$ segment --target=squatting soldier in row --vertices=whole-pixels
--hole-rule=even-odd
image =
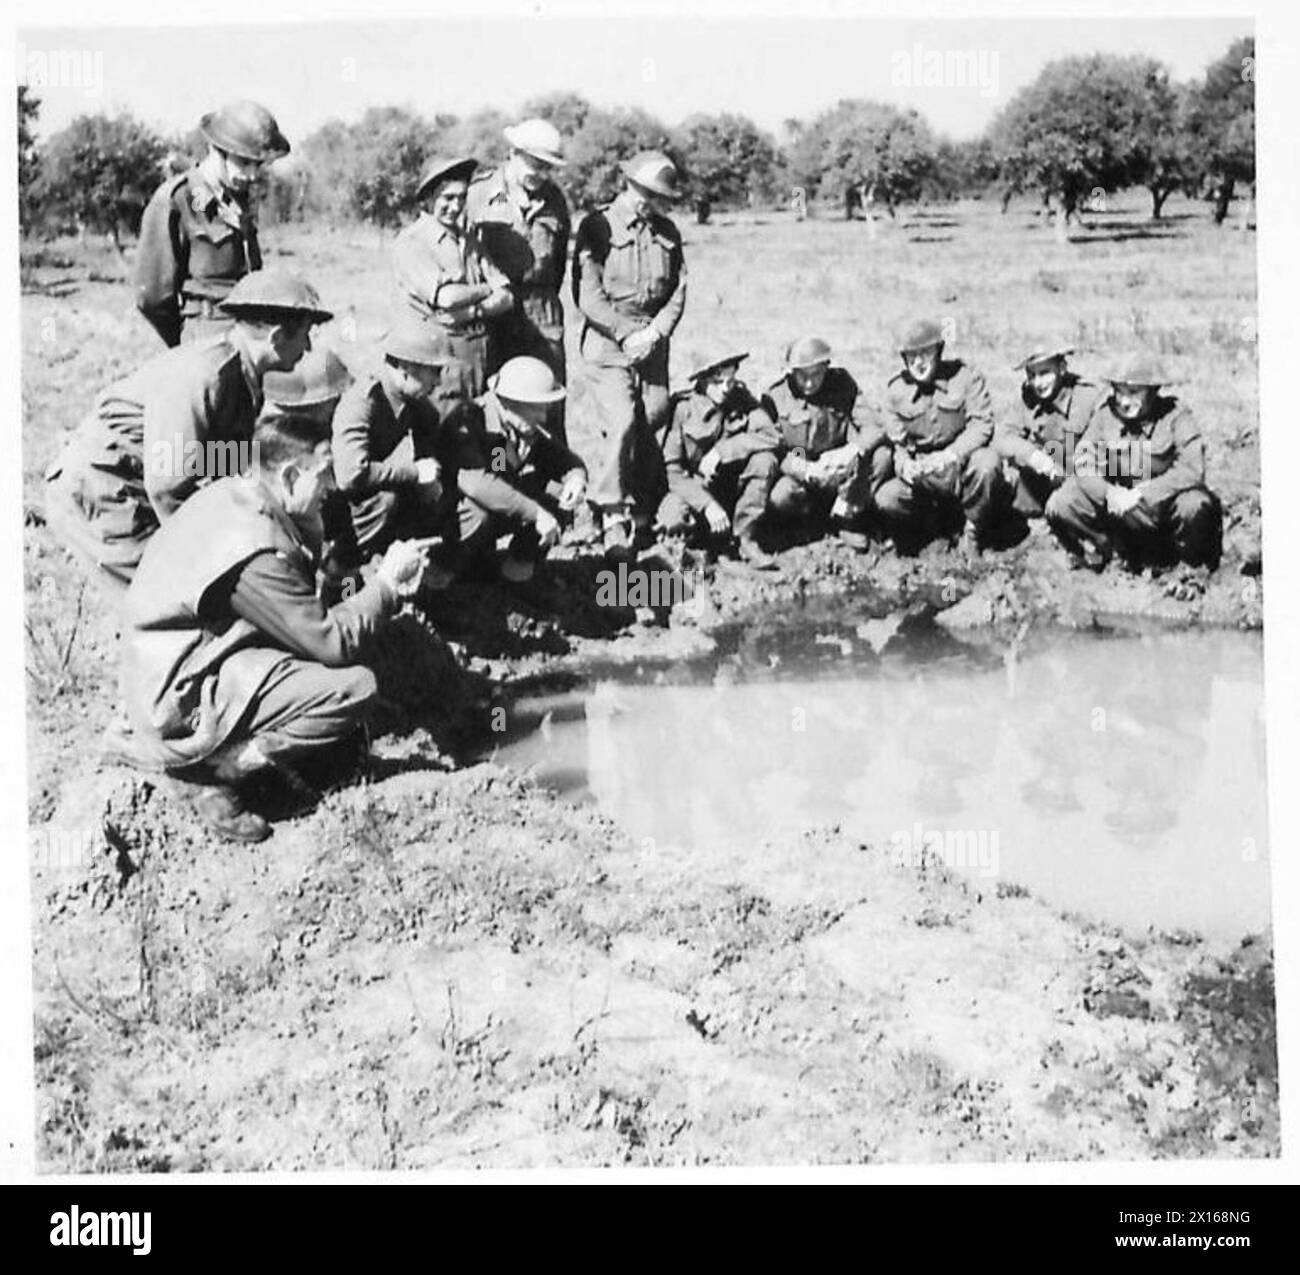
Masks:
[[[465,216],[471,229],[476,231],[489,259],[506,275],[513,298],[513,307],[489,321],[488,372],[498,371],[507,360],[519,356],[539,357],[550,366],[560,386],[565,384],[564,314],[560,299],[566,266],[571,222],[564,195],[550,175],[565,163],[559,132],[548,121],[530,118],[503,130],[512,150],[506,162],[498,168],[478,175],[469,187]],[[552,406],[547,429],[560,444],[566,443],[563,398]]]
[[[206,157],[192,169],[161,184],[143,213],[135,270],[136,305],[169,347],[210,334],[227,324],[219,304],[242,277],[262,268],[252,196],[264,166],[291,149],[270,112],[256,103],[238,100],[202,117],[199,128],[209,147]]]
[[[442,536],[449,547],[457,542],[457,471],[464,457],[464,436],[451,417],[441,412],[431,399],[438,386],[443,369],[455,363],[446,335],[436,326],[406,314],[392,326],[383,343],[383,362],[377,372],[360,378],[343,396],[333,418],[333,462],[338,488],[348,499],[347,527],[328,529],[339,540],[338,559],[356,563],[384,550],[397,539]]]
[[[113,592],[130,580],[149,537],[200,486],[226,474],[208,472],[210,456],[227,465],[248,447],[263,400],[262,381],[267,372],[292,370],[311,347],[311,327],[333,316],[321,307],[317,291],[298,276],[278,269],[249,274],[235,286],[220,308],[235,322],[225,334],[168,351],[104,391],[47,473],[46,516],[66,545],[100,571]]]
[[[1075,473],[1050,498],[1045,512],[1054,531],[1082,563],[1100,570],[1116,551],[1132,563],[1177,559],[1192,565],[1218,566],[1221,543],[1221,506],[1205,484],[1205,449],[1199,428],[1189,408],[1172,395],[1160,392],[1171,380],[1153,360],[1137,356],[1107,378],[1112,392],[1096,405],[1075,456]]]
[[[1049,496],[1074,470],[1075,449],[1102,394],[1100,387],[1069,370],[1067,358],[1073,351],[1067,346],[1053,345],[1036,348],[1015,366],[1025,374],[1018,399],[1009,418],[995,429],[994,446],[1004,461],[1004,475],[1013,486],[1011,507],[1025,519],[1042,517]]]
[[[772,515],[779,520],[834,526],[855,543],[866,543],[853,526],[861,516],[867,498],[860,470],[864,434],[856,414],[860,390],[854,378],[842,367],[832,364],[832,348],[821,338],[808,335],[792,343],[786,350],[784,375],[771,386],[764,405],[777,426],[779,474],[769,496]]]
[[[685,308],[687,278],[680,233],[666,212],[679,195],[677,168],[660,152],[646,151],[621,165],[627,180],[625,188],[605,209],[589,214],[579,226],[575,244],[573,292],[584,319],[580,345],[607,449],[589,500],[599,513],[606,551],[617,555],[631,552],[635,526],[648,527],[667,488],[661,445],[669,422],[669,342]]]
[[[944,518],[965,517],[963,541],[968,550],[977,551],[997,515],[997,500],[1003,488],[1000,457],[991,445],[994,431],[993,407],[983,374],[961,359],[944,356],[944,339],[938,323],[923,320],[908,329],[899,345],[904,367],[888,381],[883,408],[883,443],[873,439],[869,445],[872,490],[880,519],[897,540],[922,542]]]
[[[487,460],[485,469],[460,469],[461,537],[466,556],[491,552],[499,535],[512,533],[508,549],[500,564],[501,575],[512,583],[531,580],[537,562],[557,543],[561,533],[560,517],[570,516],[586,498],[587,470],[581,458],[547,431],[551,410],[567,393],[544,360],[522,355],[508,361],[489,381],[489,391],[463,413],[463,428],[477,435],[474,446]]]
[[[367,640],[419,585],[424,551],[408,542],[392,545],[368,584],[333,608],[324,607],[315,589],[321,503],[333,484],[328,434],[306,416],[265,417],[256,427],[256,472],[211,483],[184,506],[150,543],[125,601],[122,681],[129,721],[129,751],[114,758],[168,774],[173,788],[217,835],[241,841],[262,841],[271,831],[265,819],[245,806],[241,784],[268,767],[286,767],[355,738],[378,694],[374,675],[359,663]]]
[[[416,192],[425,203],[421,216],[398,236],[394,248],[394,266],[401,299],[421,317],[444,331],[451,352],[459,363],[459,376],[453,366],[444,371],[436,397],[447,404],[453,397],[474,398],[483,392],[488,372],[488,323],[513,311],[514,300],[507,277],[485,256],[475,228],[465,228],[463,217],[469,180],[477,164],[473,159],[439,157],[427,164]]]
[[[689,537],[704,533],[718,541],[734,534],[741,557],[763,567],[773,562],[756,540],[778,472],[777,450],[781,441],[769,415],[737,375],[740,363],[749,357],[748,352],[734,352],[705,364],[691,373],[692,391],[674,401],[671,424],[663,452],[669,489],[658,509],[657,522],[666,535]]]

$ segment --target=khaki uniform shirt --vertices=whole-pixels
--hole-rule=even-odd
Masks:
[[[590,213],[579,225],[575,243],[572,292],[584,317],[583,349],[617,361],[620,342],[646,325],[652,326],[667,341],[683,315],[686,297],[687,278],[680,234],[672,220],[650,212],[643,219],[634,213],[631,196],[626,191],[604,209]],[[594,332],[599,340],[589,347],[588,334]]]
[[[700,464],[706,455],[717,450],[722,467],[742,462],[758,452],[777,450],[781,444],[780,434],[771,418],[744,384],[737,382],[730,395],[719,406],[702,390],[695,390],[675,401],[671,425],[663,449],[670,490],[694,510],[702,512],[712,498],[698,476]]]
[[[1103,392],[1100,386],[1067,373],[1050,401],[1038,400],[1024,385],[1009,421],[996,427],[994,444],[999,454],[1019,466],[1026,464],[1035,451],[1043,450],[1054,460],[1059,478],[1073,473],[1076,447]]]
[[[883,407],[883,436],[894,446],[914,455],[947,449],[963,461],[979,448],[991,443],[994,430],[994,418],[991,400],[983,374],[959,359],[941,359],[934,380],[927,386],[920,385],[904,370],[893,376],[887,384]],[[873,436],[865,450],[873,449],[878,440]]]
[[[562,339],[564,319],[560,299],[566,265],[571,223],[564,195],[553,182],[545,182],[533,198],[507,181],[504,170],[499,168],[476,177],[470,184],[466,202],[466,222],[476,233],[488,260],[507,278],[523,315],[550,340]]]
[[[184,319],[211,313],[214,303],[224,298],[243,275],[263,267],[252,204],[236,199],[233,193],[210,186],[199,166],[166,181],[153,195],[143,214],[135,268],[136,306],[170,347],[179,343]]]
[[[502,272],[486,259],[476,232],[472,229],[457,235],[428,214],[422,214],[417,221],[400,233],[394,247],[394,264],[398,289],[402,300],[424,318],[433,320],[451,332],[459,334],[485,330],[482,320],[471,317],[474,303],[462,303],[457,306],[448,305],[439,295],[444,284],[507,286],[508,282]]]
[[[795,392],[791,376],[781,379],[770,389],[765,401],[767,412],[776,423],[783,455],[793,453],[812,461],[851,442],[858,444],[864,434],[856,413],[860,391],[856,381],[843,367],[828,367],[822,383],[813,394],[805,398]]]
[[[1124,487],[1141,487],[1145,503],[1152,504],[1205,483],[1205,451],[1200,429],[1190,409],[1171,396],[1157,396],[1151,415],[1144,421],[1129,426],[1114,413],[1109,396],[1096,404],[1076,452],[1076,474],[1095,476]]]

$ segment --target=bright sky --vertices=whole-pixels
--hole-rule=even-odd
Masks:
[[[502,2],[490,7],[512,15],[472,21],[457,17],[357,22],[318,21],[258,26],[19,28],[15,56],[19,74],[37,81],[41,58],[52,52],[86,53],[81,86],[35,87],[42,102],[40,130],[47,134],[81,112],[126,108],[167,131],[191,128],[205,110],[228,98],[249,96],[270,105],[290,139],[299,139],[330,117],[354,118],[369,105],[395,105],[462,114],[490,105],[511,112],[534,93],[573,89],[602,105],[638,105],[674,124],[692,112],[739,111],[774,132],[787,117],[809,118],[842,97],[875,97],[917,107],[937,130],[960,138],[978,134],[1001,105],[1053,58],[1077,52],[1143,53],[1165,61],[1178,79],[1195,77],[1238,36],[1252,32],[1252,18],[1020,18],[772,17],[724,18],[553,16],[561,6]],[[975,83],[915,84],[935,55],[974,54]],[[195,21],[172,5],[163,21]],[[284,8],[273,2],[256,9],[276,17]],[[223,4],[222,11],[239,15],[242,7]],[[313,18],[329,10],[318,3]]]

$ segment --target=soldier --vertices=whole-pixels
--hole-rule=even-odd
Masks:
[[[1075,447],[1101,395],[1100,387],[1070,371],[1067,360],[1073,349],[1055,344],[1034,349],[1015,367],[1024,373],[1019,399],[1009,421],[995,429],[994,446],[1004,461],[1004,476],[1014,484],[1012,506],[1015,512],[1027,519],[1041,519],[1048,498],[1074,470]]]
[[[548,412],[566,393],[544,360],[520,355],[508,361],[489,381],[490,389],[466,415],[465,428],[478,434],[474,446],[488,461],[484,468],[462,468],[458,480],[464,496],[461,506],[461,539],[467,553],[492,551],[499,534],[514,532],[500,569],[503,577],[513,583],[531,580],[537,563],[559,540],[562,518],[577,509],[586,496],[587,471],[583,460],[547,432]]]
[[[436,158],[426,166],[416,193],[424,202],[424,213],[398,236],[393,252],[398,287],[404,302],[423,318],[441,327],[451,351],[460,364],[459,378],[450,367],[444,371],[436,397],[446,407],[455,396],[467,400],[482,394],[488,372],[488,322],[513,311],[514,299],[508,278],[484,255],[476,228],[463,225],[466,194],[477,161],[465,158]]]
[[[983,375],[964,360],[944,356],[944,339],[938,323],[923,320],[910,327],[899,344],[904,368],[887,382],[883,431],[868,443],[870,485],[880,517],[892,534],[910,543],[932,531],[935,520],[964,516],[963,545],[968,553],[978,553],[996,515],[998,498],[1004,489],[1000,457],[991,445],[994,429],[993,408]]]
[[[383,341],[383,362],[377,373],[360,378],[342,397],[333,419],[333,456],[338,488],[349,500],[349,534],[361,559],[383,551],[395,539],[442,536],[447,547],[457,542],[457,471],[464,453],[464,436],[452,415],[443,415],[431,400],[444,368],[455,361],[441,328],[405,314],[396,321]]]
[[[481,174],[470,185],[466,207],[467,224],[476,231],[488,258],[507,276],[514,302],[513,308],[489,321],[488,372],[496,372],[510,358],[525,355],[542,359],[550,366],[560,386],[565,384],[564,316],[560,298],[567,258],[570,218],[564,195],[550,175],[565,164],[559,132],[544,119],[528,119],[503,130],[512,152],[501,167]],[[567,443],[563,398],[553,405],[547,429],[559,444]]]
[[[856,414],[860,391],[853,377],[843,367],[832,365],[832,348],[821,337],[805,336],[791,343],[785,353],[785,372],[771,387],[763,405],[777,426],[779,471],[768,500],[773,516],[785,521],[834,526],[847,543],[865,548],[866,536],[857,529],[868,501],[861,464],[863,431]]]
[[[703,365],[690,374],[691,391],[674,402],[672,422],[663,451],[669,489],[658,509],[657,522],[666,535],[688,537],[705,530],[714,540],[735,535],[741,557],[763,568],[776,565],[756,539],[779,468],[777,455],[781,439],[769,415],[737,376],[740,363],[749,357],[748,352],[733,352]]]
[[[1221,506],[1205,484],[1205,451],[1199,428],[1189,408],[1172,395],[1159,392],[1172,382],[1154,360],[1137,355],[1108,378],[1111,394],[1096,404],[1076,451],[1075,471],[1049,499],[1045,512],[1051,526],[1079,563],[1100,571],[1117,549],[1133,567],[1145,561],[1167,562],[1171,557],[1195,566],[1217,567],[1221,545]]]
[[[668,385],[669,341],[684,311],[687,284],[681,237],[666,211],[679,196],[677,169],[669,158],[649,150],[622,164],[627,186],[605,209],[590,213],[580,224],[575,245],[572,291],[584,318],[580,346],[608,450],[589,501],[599,513],[607,553],[625,556],[633,549],[634,524],[647,530],[667,487],[661,448],[670,410]]]
[[[281,270],[267,270],[248,275],[236,285],[220,308],[235,321],[226,334],[166,352],[104,391],[47,473],[47,520],[69,548],[90,562],[114,595],[130,580],[148,538],[200,485],[241,469],[240,449],[247,449],[263,399],[262,380],[269,371],[291,371],[311,348],[310,328],[333,317],[321,307],[316,290],[298,276]]]
[[[135,270],[136,306],[169,347],[213,333],[227,324],[219,304],[243,276],[262,268],[252,197],[263,167],[291,150],[272,115],[263,107],[251,101],[235,101],[202,117],[199,128],[209,147],[207,155],[197,166],[162,183],[143,213]]]
[[[212,483],[187,503],[150,544],[126,598],[122,683],[131,730],[122,736],[112,758],[168,774],[174,793],[188,800],[202,821],[220,837],[253,843],[270,835],[266,819],[246,808],[240,785],[268,767],[281,768],[354,737],[378,694],[374,675],[359,663],[365,644],[419,584],[424,550],[404,541],[391,546],[370,582],[349,599],[327,610],[315,591],[315,569],[321,501],[332,486],[329,434],[307,416],[266,417],[256,426],[256,472]]]

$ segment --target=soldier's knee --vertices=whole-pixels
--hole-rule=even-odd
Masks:
[[[774,452],[760,452],[749,457],[745,464],[741,474],[743,479],[766,479],[775,476],[780,468]]]
[[[355,665],[332,671],[335,697],[342,706],[353,710],[359,715],[368,712],[378,697],[378,684],[374,671],[363,665]]]
[[[907,512],[910,504],[910,494],[906,485],[899,479],[889,479],[876,491],[875,502],[879,511],[888,516],[898,516]]]
[[[967,459],[963,472],[966,480],[982,483],[991,483],[1001,476],[1001,459],[993,448],[977,448]]]

